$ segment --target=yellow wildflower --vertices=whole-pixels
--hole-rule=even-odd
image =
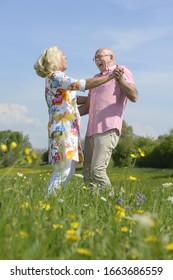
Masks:
[[[122,227],[121,226],[120,231],[125,233],[129,231],[128,227],[124,227],[126,226]]]
[[[96,229],[95,231],[98,235],[102,236],[103,234],[103,233],[102,229]]]
[[[129,176],[129,179],[133,181],[137,180],[137,178],[132,176]]]
[[[71,219],[75,219],[75,215],[71,214],[69,214],[67,218]]]
[[[138,256],[137,258],[137,255],[133,254],[132,256],[131,254],[131,259],[133,260],[137,260]]]
[[[173,243],[170,243],[166,245],[165,248],[166,250],[173,251]]]
[[[84,237],[93,237],[95,234],[95,232],[90,230],[85,230],[84,233]]]
[[[12,142],[10,145],[10,150],[12,150],[16,148],[17,146],[16,142]]]
[[[71,222],[71,226],[73,229],[77,229],[79,227],[80,223],[78,222],[73,222],[72,224]]]
[[[133,158],[134,158],[138,157],[134,154],[131,154],[129,155]]]
[[[29,236],[29,234],[25,231],[21,230],[19,233],[19,236],[22,238],[28,238]]]
[[[53,224],[53,228],[56,229],[60,229],[58,228],[62,229],[63,227],[63,225],[61,224]]]
[[[70,241],[80,241],[81,240],[80,236],[72,235],[66,235],[66,239]]]
[[[51,208],[50,204],[42,203],[44,202],[40,201],[38,202],[41,207],[47,211],[51,209]]]
[[[91,256],[92,255],[90,251],[88,249],[84,248],[77,248],[76,251],[77,253],[87,256]]]
[[[125,209],[119,206],[116,206],[117,211],[116,215],[120,218],[121,218],[125,217]]]
[[[71,230],[67,230],[65,233],[66,235],[66,239],[72,241],[79,241],[81,239],[80,236],[77,235],[76,232],[77,234],[76,230],[72,229]]]
[[[144,210],[140,209],[138,209],[137,212],[139,214],[143,214],[144,212]]]
[[[28,208],[29,207],[29,203],[27,202],[23,202],[21,206],[23,208]]]
[[[26,155],[29,155],[31,151],[31,149],[29,148],[25,148],[24,152],[25,152]]]
[[[4,152],[8,151],[7,150],[7,145],[3,144],[1,144],[1,150]]]
[[[145,155],[144,151],[143,151],[139,148],[138,147],[138,152],[139,152],[141,157],[145,157]]]
[[[152,235],[149,236],[144,239],[144,242],[158,242],[158,238],[156,236]]]
[[[127,224],[134,225],[136,224],[136,221],[132,220],[128,220],[127,222],[129,223]]]
[[[32,164],[32,158],[30,156],[26,156],[26,158],[29,164]]]
[[[49,211],[51,208],[50,204],[42,204],[42,208],[46,210],[47,211]]]
[[[66,234],[69,235],[75,235],[76,234],[76,230],[72,229],[68,230],[66,230]]]
[[[32,154],[32,158],[35,159],[37,158],[37,153],[33,151]]]

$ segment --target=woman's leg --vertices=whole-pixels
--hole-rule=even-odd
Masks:
[[[66,160],[66,161],[62,163],[55,166],[55,169],[50,179],[49,183],[47,187],[48,193],[49,194],[53,193],[55,191],[60,188],[61,184],[62,185],[66,186],[70,179],[71,179],[75,172],[77,162],[73,160]]]

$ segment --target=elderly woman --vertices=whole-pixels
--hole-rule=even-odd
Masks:
[[[77,79],[70,77],[64,72],[67,68],[66,62],[67,58],[63,52],[56,46],[52,46],[44,50],[34,65],[34,68],[39,76],[45,78],[45,96],[48,108],[49,115],[48,130],[49,163],[54,164],[55,165],[55,169],[47,186],[47,190],[49,194],[54,193],[63,183],[65,186],[74,174],[77,162],[83,162],[83,157],[79,130],[80,120],[80,116],[77,105],[76,96],[76,91],[84,91],[88,89],[94,88],[116,77],[114,73],[104,76],[85,79]]]

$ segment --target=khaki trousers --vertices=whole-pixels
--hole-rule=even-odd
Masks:
[[[84,180],[85,184],[89,184],[89,186],[97,185],[102,189],[103,189],[107,186],[111,186],[111,184],[106,172],[106,170],[110,161],[113,149],[115,148],[119,140],[119,137],[115,130],[110,130],[108,131],[100,134],[96,134],[90,137],[85,136],[84,157],[83,172]]]

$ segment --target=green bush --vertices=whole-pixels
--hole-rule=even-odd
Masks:
[[[159,144],[154,148],[149,157],[150,157],[150,167],[159,168],[173,168],[173,135],[167,135],[159,141]]]
[[[134,147],[134,143],[135,135],[134,136],[132,127],[127,125],[125,121],[124,120],[123,124],[121,137],[120,138],[117,146],[113,152],[112,157],[113,163],[114,161],[114,166],[125,167],[130,166],[131,162],[131,159],[130,154]]]

